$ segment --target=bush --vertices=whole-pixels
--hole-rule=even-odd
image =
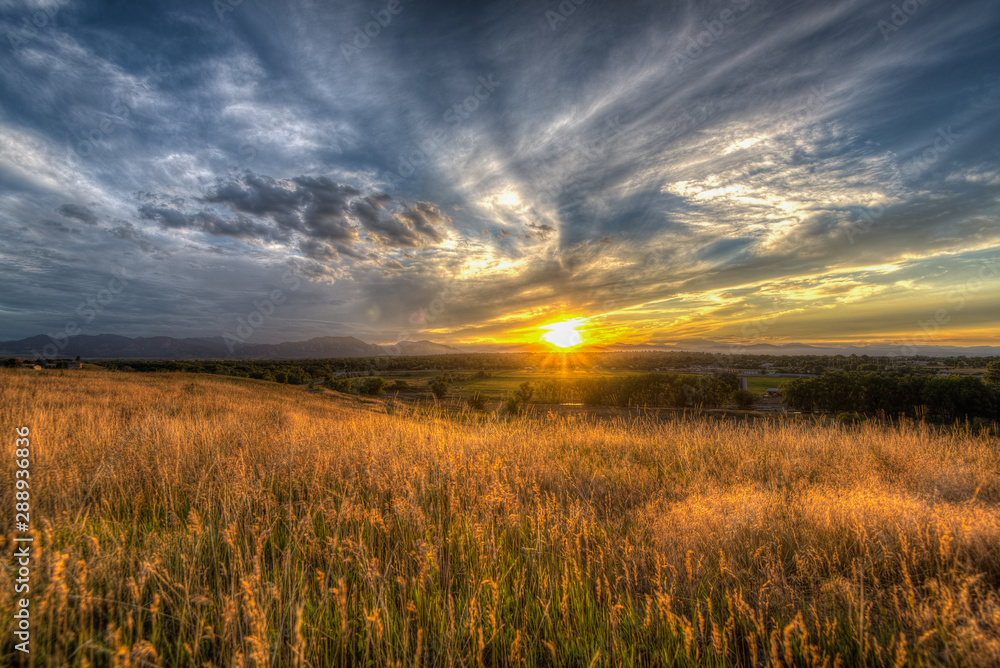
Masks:
[[[747,390],[739,389],[734,393],[733,397],[737,407],[743,410],[747,410],[753,408],[757,396]]]
[[[447,394],[449,385],[448,381],[442,378],[438,378],[430,384],[430,390],[437,399],[443,399]]]
[[[387,383],[385,379],[379,376],[372,376],[364,379],[359,386],[358,389],[361,393],[368,395],[377,396],[384,394]]]
[[[487,399],[485,395],[477,391],[467,398],[467,402],[469,407],[474,410],[485,410]]]
[[[520,384],[518,392],[518,395],[522,398],[524,402],[529,402],[533,395],[534,389],[530,382],[525,381]]]
[[[995,361],[987,363],[987,371],[984,378],[984,382],[988,385],[994,386],[1000,389],[1000,361]]]
[[[520,394],[510,394],[506,400],[504,406],[505,410],[508,415],[520,415],[522,411],[524,400]]]
[[[861,423],[865,421],[865,418],[856,412],[842,412],[836,418],[838,423],[846,425],[852,425]]]
[[[352,394],[356,393],[354,386],[350,380],[346,378],[330,378],[325,383],[326,387],[332,390],[348,394]]]

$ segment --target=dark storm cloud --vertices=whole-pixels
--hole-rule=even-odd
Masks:
[[[175,207],[147,203],[138,206],[138,213],[142,219],[158,222],[166,229],[198,229],[214,236],[226,236],[241,239],[269,239],[278,238],[287,239],[288,235],[283,230],[259,223],[247,216],[239,215],[224,217],[207,210],[185,213]]]
[[[219,183],[206,194],[197,200],[203,203],[226,206],[235,212],[272,220],[279,228],[288,232],[294,231],[315,239],[351,242],[357,238],[357,233],[349,218],[351,200],[361,194],[357,188],[337,183],[327,177],[298,176],[283,182],[270,177],[249,173]]]
[[[410,248],[443,241],[442,227],[451,223],[451,218],[442,214],[436,206],[427,202],[390,209],[392,196],[377,192],[362,196],[360,189],[338,183],[327,177],[296,176],[286,180],[278,180],[269,176],[248,173],[218,182],[205,194],[194,199],[199,203],[225,207],[235,214],[235,218],[228,218],[205,211],[185,213],[178,208],[183,202],[167,206],[154,203],[141,204],[138,210],[143,218],[160,222],[165,227],[202,229],[212,234],[248,238],[273,238],[276,230],[286,241],[293,232],[321,244],[305,243],[298,245],[310,257],[333,259],[337,255],[331,243],[342,249],[359,241],[358,226],[369,232],[381,248]],[[275,225],[267,225],[255,221],[272,221]]]
[[[57,212],[67,218],[74,219],[85,224],[94,225],[98,223],[98,217],[86,206],[74,204],[65,204],[58,207]]]

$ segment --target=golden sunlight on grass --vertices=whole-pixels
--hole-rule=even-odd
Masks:
[[[541,329],[546,330],[542,337],[543,340],[560,348],[567,348],[579,345],[582,341],[581,333],[576,328],[584,321],[581,319],[571,319],[542,326]]]
[[[31,579],[32,648],[37,665],[227,666],[730,665],[1000,665],[1000,453],[988,438],[932,430],[924,425],[837,427],[791,420],[747,423],[686,419],[663,423],[545,419],[387,414],[386,404],[258,381],[187,374],[41,373],[27,377],[0,370],[0,428],[13,448],[14,427],[31,428],[31,512],[35,551]],[[0,664],[12,665],[15,561],[6,558],[0,571]],[[0,498],[13,508],[14,456],[0,463]],[[13,551],[14,526],[3,529],[8,555]]]

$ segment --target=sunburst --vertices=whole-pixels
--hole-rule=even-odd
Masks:
[[[543,340],[559,348],[565,349],[574,347],[583,343],[583,338],[577,328],[583,321],[578,318],[549,324],[541,327],[547,332],[541,336]]]

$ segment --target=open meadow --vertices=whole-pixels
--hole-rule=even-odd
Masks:
[[[381,401],[253,380],[200,375],[0,370],[0,429],[13,449],[16,427],[31,428],[30,492],[34,547],[30,586],[33,654],[14,652],[13,596],[0,596],[0,664],[52,666],[287,666],[929,665],[1000,666],[1000,455],[995,438],[908,422],[892,427],[870,422],[851,427],[805,419],[632,421],[500,416],[489,412],[446,416]],[[0,499],[14,508],[14,457],[3,458]],[[14,591],[17,565],[9,558],[0,569],[0,589]],[[11,554],[15,532],[8,522],[3,538]]]

